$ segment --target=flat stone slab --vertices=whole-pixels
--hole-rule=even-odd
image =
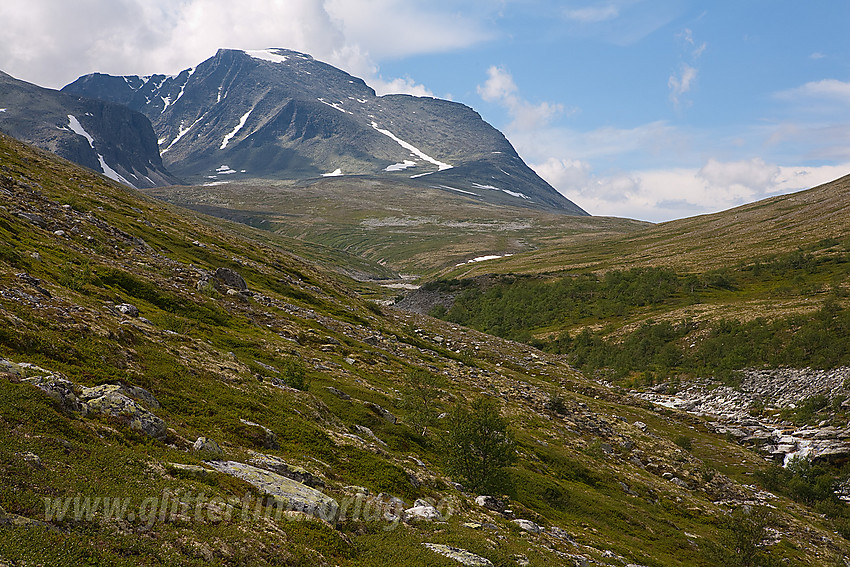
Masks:
[[[339,506],[337,501],[321,492],[294,480],[273,472],[250,465],[233,461],[212,461],[206,463],[220,472],[231,475],[246,481],[265,493],[273,497],[290,511],[298,511],[331,522],[335,522]]]
[[[493,567],[492,561],[465,550],[442,544],[428,543],[421,544],[431,550],[439,554],[454,560],[463,565],[471,567]]]

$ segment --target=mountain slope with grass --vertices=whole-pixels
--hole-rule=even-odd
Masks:
[[[662,376],[682,372],[701,375],[762,366],[783,366],[829,368],[850,364],[850,352],[846,349],[848,293],[850,289],[850,202],[847,195],[850,176],[812,189],[766,200],[716,214],[668,222],[625,235],[589,235],[584,243],[564,245],[454,269],[449,278],[431,283],[407,300],[448,319],[502,336],[530,342],[563,353],[573,352],[575,364],[603,368],[618,367],[617,375],[658,369]]]
[[[378,263],[409,277],[398,285],[412,285],[410,280],[424,279],[462,264],[472,265],[484,258],[493,258],[552,247],[559,242],[579,239],[588,235],[627,234],[649,227],[649,223],[629,219],[568,215],[534,209],[488,203],[462,193],[447,193],[439,188],[409,186],[390,180],[363,178],[332,177],[307,183],[266,180],[238,181],[212,186],[175,186],[144,190],[147,194],[171,203],[305,241],[320,244]]]
[[[543,273],[597,271],[635,267],[661,266],[692,272],[719,269],[739,263],[767,259],[782,253],[790,253],[836,239],[843,240],[850,232],[850,175],[807,190],[769,198],[721,212],[665,222],[625,237],[615,234],[587,235],[537,251],[513,256],[482,266],[473,266],[444,272],[447,277],[470,277],[487,273]]]
[[[848,553],[848,524],[830,508],[844,504],[820,490],[803,499],[803,488],[828,486],[839,477],[818,469],[776,470],[761,456],[711,428],[710,422],[587,379],[558,355],[423,316],[369,303],[353,290],[364,286],[290,252],[273,235],[171,207],[40,151],[0,135],[0,553],[0,562],[11,565],[429,565],[646,565],[745,565],[754,560],[832,566]]]

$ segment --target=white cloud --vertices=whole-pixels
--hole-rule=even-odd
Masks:
[[[675,36],[682,41],[686,49],[691,49],[685,56],[691,63],[682,63],[678,72],[670,75],[668,79],[669,97],[670,101],[678,108],[687,102],[682,97],[692,90],[693,86],[698,74],[698,70],[696,66],[697,61],[707,49],[707,42],[702,42],[698,46],[694,38],[693,31],[689,28],[686,28]]]
[[[479,95],[486,101],[491,102],[498,102],[516,98],[518,89],[510,73],[501,67],[491,66],[488,70],[488,79],[483,85],[479,85],[477,90]]]
[[[697,75],[697,69],[687,64],[683,64],[678,75],[671,75],[668,80],[668,86],[670,89],[670,99],[676,106],[680,106],[681,97],[690,91],[693,83]]]
[[[850,82],[846,82],[834,79],[825,79],[819,81],[809,82],[795,88],[779,92],[775,96],[780,99],[795,102],[810,100],[814,99],[831,101],[841,103],[850,107]]]
[[[355,41],[374,57],[382,60],[424,53],[444,52],[467,47],[493,38],[493,34],[482,26],[480,22],[454,8],[447,10],[432,2],[413,2],[409,0],[325,0],[323,4],[337,26],[348,39]],[[466,6],[463,11],[476,16],[476,11]]]
[[[504,68],[492,65],[488,70],[488,78],[483,85],[477,86],[477,92],[485,101],[497,103],[504,107],[508,112],[512,120],[507,130],[532,131],[547,126],[552,119],[564,113],[564,108],[563,104],[544,102],[533,104],[526,100],[519,95],[519,90],[513,79],[512,75]]]
[[[766,163],[759,158],[728,162],[710,159],[700,168],[668,168],[639,170],[605,176],[596,176],[588,163],[575,160],[559,160],[551,158],[542,163],[533,165],[534,170],[566,196],[594,215],[628,217],[657,222],[723,210],[771,196],[807,189],[836,179],[850,172],[850,163],[831,166],[809,167],[780,166]]]
[[[758,192],[760,188],[768,187],[774,184],[779,174],[779,167],[775,165],[768,165],[760,158],[731,162],[720,162],[712,157],[697,173],[697,177],[712,187],[720,187],[731,188],[734,193]]]
[[[176,73],[212,56],[219,47],[250,49],[281,47],[303,51],[365,79],[382,91],[424,93],[428,91],[410,79],[382,78],[376,61],[396,57],[450,50],[475,44],[491,37],[478,22],[424,2],[401,0],[253,0],[245,3],[228,0],[80,0],[73,2],[18,0],[4,0],[0,5],[0,68],[16,77],[44,86],[58,88],[83,74],[96,71],[115,74]]]
[[[374,77],[368,81],[369,85],[373,87],[378,95],[391,94],[409,94],[414,96],[429,97],[435,97],[434,93],[421,84],[416,84],[410,77],[398,78],[386,81],[380,77]]]
[[[603,6],[593,6],[576,9],[568,9],[564,11],[564,15],[567,19],[582,23],[595,23],[614,19],[618,17],[620,13],[619,8],[614,5],[607,5]]]

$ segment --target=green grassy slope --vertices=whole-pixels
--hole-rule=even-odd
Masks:
[[[776,508],[771,523],[779,537],[767,552],[791,565],[831,565],[849,546],[830,521],[783,497],[764,495],[752,486],[753,472],[766,466],[762,458],[710,432],[699,419],[639,402],[624,392],[587,381],[560,357],[426,317],[381,308],[358,297],[343,276],[294,255],[266,235],[167,206],[0,135],[0,357],[9,361],[0,370],[0,565],[457,565],[420,544],[448,544],[478,554],[496,565],[571,565],[579,556],[602,565],[715,565],[708,552],[714,542],[725,543],[722,519],[727,510],[761,497]],[[408,374],[416,369],[438,374],[442,382],[433,403],[440,412],[480,395],[494,396],[517,439],[518,460],[508,471],[514,487],[507,496],[514,517],[533,520],[547,529],[541,534],[526,533],[507,517],[484,509],[451,482],[438,440],[446,424],[439,420],[425,437],[409,425],[410,412],[401,402]],[[402,499],[407,507],[423,496],[444,504],[446,523],[396,523],[370,511],[336,523],[256,507],[261,494],[244,480],[214,471],[207,463],[216,455],[193,452],[192,443],[201,435],[217,441],[229,461],[248,462],[257,451],[307,470],[325,495],[347,503],[358,490]],[[118,383],[147,389],[159,402],[149,410],[165,422],[166,431],[156,438],[141,433],[130,420],[101,413],[70,412],[25,378],[58,372],[82,388]],[[79,507],[86,497],[128,503],[124,513],[56,518],[56,501]],[[226,267],[244,276],[250,293],[213,285],[210,272]],[[136,305],[140,316],[120,313],[117,304]],[[309,384],[290,387],[301,368]],[[376,405],[399,417],[397,424],[382,417]],[[684,435],[693,441],[688,450],[672,442]]]
[[[564,271],[591,271],[642,266],[664,266],[683,271],[705,271],[796,250],[827,239],[843,239],[850,233],[849,199],[850,175],[802,192],[770,198],[718,213],[666,222],[629,235],[589,235],[578,242],[570,242],[480,265],[467,266],[445,273],[445,277],[472,276],[487,273],[544,273]]]
[[[850,176],[810,190],[767,200],[720,213],[666,223],[624,236],[588,236],[581,245],[559,246],[453,270],[419,294],[458,297],[452,306],[445,300],[435,313],[452,321],[559,352],[588,371],[606,369],[621,379],[650,383],[680,374],[712,376],[747,367],[776,366],[832,368],[850,363],[846,338],[848,331],[847,298],[850,291]]]

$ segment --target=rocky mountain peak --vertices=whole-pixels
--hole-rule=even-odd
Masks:
[[[42,88],[0,72],[0,131],[54,153],[64,158],[103,174],[119,182],[138,188],[146,188],[179,183],[178,179],[165,169],[158,151],[156,138],[150,123],[144,116],[123,106],[119,101],[104,101]]]
[[[202,183],[222,183],[242,178],[314,180],[329,176],[352,175],[389,177],[406,184],[421,184],[492,203],[547,209],[573,214],[587,214],[556,191],[527,166],[501,132],[486,123],[476,111],[462,104],[433,98],[395,95],[378,96],[363,80],[305,54],[284,49],[248,50],[221,49],[212,57],[176,75],[129,76],[87,75],[65,87],[63,91],[125,104],[149,117],[154,127],[165,165],[186,179]]]

